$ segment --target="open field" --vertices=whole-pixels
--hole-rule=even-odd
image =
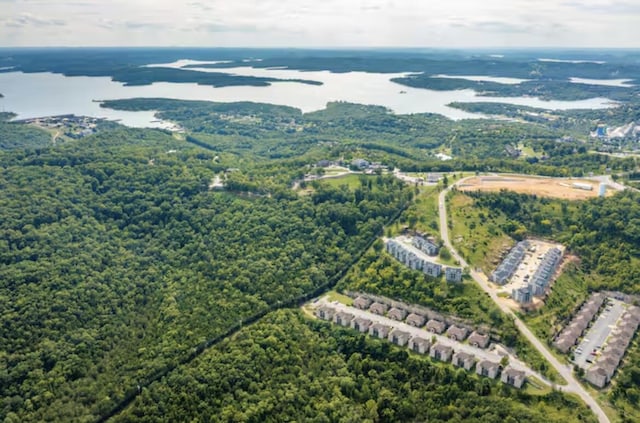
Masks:
[[[599,184],[592,181],[564,178],[547,178],[512,176],[478,176],[469,179],[459,186],[459,189],[463,191],[488,191],[493,192],[505,189],[525,194],[534,194],[539,196],[572,200],[579,200],[598,197]],[[575,188],[571,185],[576,183],[592,185],[593,189],[589,190]],[[613,191],[608,189],[606,195],[612,195]]]
[[[448,198],[448,210],[451,210],[449,223],[453,246],[461,253],[471,266],[482,269],[486,274],[490,274],[495,268],[496,264],[500,262],[500,252],[510,249],[514,243],[513,239],[504,234],[500,227],[504,222],[504,216],[491,216],[488,210],[474,207],[474,200],[463,193],[455,193]]]

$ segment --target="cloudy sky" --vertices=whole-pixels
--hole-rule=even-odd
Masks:
[[[521,47],[544,46],[573,47],[640,47],[640,0],[335,0],[0,0],[0,46],[232,46],[351,47],[396,46],[419,47]]]

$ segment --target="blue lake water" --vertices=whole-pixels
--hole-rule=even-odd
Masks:
[[[0,91],[4,96],[0,101],[0,110],[17,113],[19,119],[64,114],[84,115],[118,120],[125,125],[137,127],[158,127],[164,124],[157,122],[153,112],[138,112],[118,111],[101,108],[96,101],[101,100],[140,97],[152,97],[223,102],[249,101],[292,106],[307,112],[323,109],[329,101],[343,101],[384,106],[399,114],[422,113],[438,113],[453,119],[478,118],[483,116],[454,109],[446,105],[452,102],[501,102],[556,110],[577,109],[594,109],[611,107],[615,104],[604,97],[578,101],[546,101],[531,97],[480,97],[472,90],[438,91],[407,87],[391,82],[392,78],[405,75],[356,72],[345,73],[317,72],[304,72],[295,70],[255,68],[247,66],[227,69],[193,69],[205,72],[223,72],[240,75],[271,77],[285,79],[304,79],[320,81],[324,84],[319,86],[290,82],[277,82],[267,87],[255,87],[241,86],[215,88],[193,84],[157,83],[147,86],[127,87],[106,77],[67,77],[59,74],[41,73],[26,74],[19,72],[0,73]],[[178,67],[199,62],[179,61],[165,66]]]

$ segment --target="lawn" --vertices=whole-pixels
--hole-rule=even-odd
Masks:
[[[449,215],[450,235],[453,245],[471,265],[479,267],[488,275],[497,267],[500,260],[500,253],[510,248],[516,242],[505,234],[499,227],[506,222],[504,216],[486,209],[481,209],[474,206],[474,199],[462,193],[452,191],[447,198],[447,208]]]
[[[391,227],[390,234],[392,236],[399,235],[404,227],[408,227],[417,231],[439,237],[440,230],[439,229],[438,198],[439,191],[436,186],[427,186],[421,188],[415,199],[411,205],[396,223]]]
[[[348,174],[340,177],[320,179],[318,182],[329,185],[335,187],[339,187],[344,185],[348,186],[351,191],[361,186],[361,181],[364,177],[365,181],[368,178],[375,178],[375,175],[352,174]]]

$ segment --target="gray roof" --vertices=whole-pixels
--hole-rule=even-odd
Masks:
[[[487,360],[483,360],[478,363],[478,365],[479,367],[487,369],[499,369],[500,365],[501,364],[497,363]]]
[[[472,354],[467,353],[462,351],[460,351],[455,354],[456,358],[463,361],[471,360],[475,360],[475,356]]]
[[[433,346],[433,349],[436,351],[449,353],[453,352],[453,348],[449,346],[442,344],[437,344]]]
[[[407,332],[399,330],[400,329],[394,329],[390,334],[390,335],[398,337],[399,339],[404,338],[409,339],[411,336],[411,334]]]
[[[525,373],[512,367],[507,367],[503,372],[504,375],[505,373],[508,377],[519,378],[523,378],[525,377]]]
[[[452,336],[456,336],[456,338],[461,339],[465,338],[467,334],[468,330],[467,329],[462,327],[458,327],[454,325],[451,325],[447,330],[447,335]]]
[[[474,331],[469,337],[468,341],[471,344],[477,343],[479,345],[485,345],[489,340],[489,335],[482,334],[476,331]]]

